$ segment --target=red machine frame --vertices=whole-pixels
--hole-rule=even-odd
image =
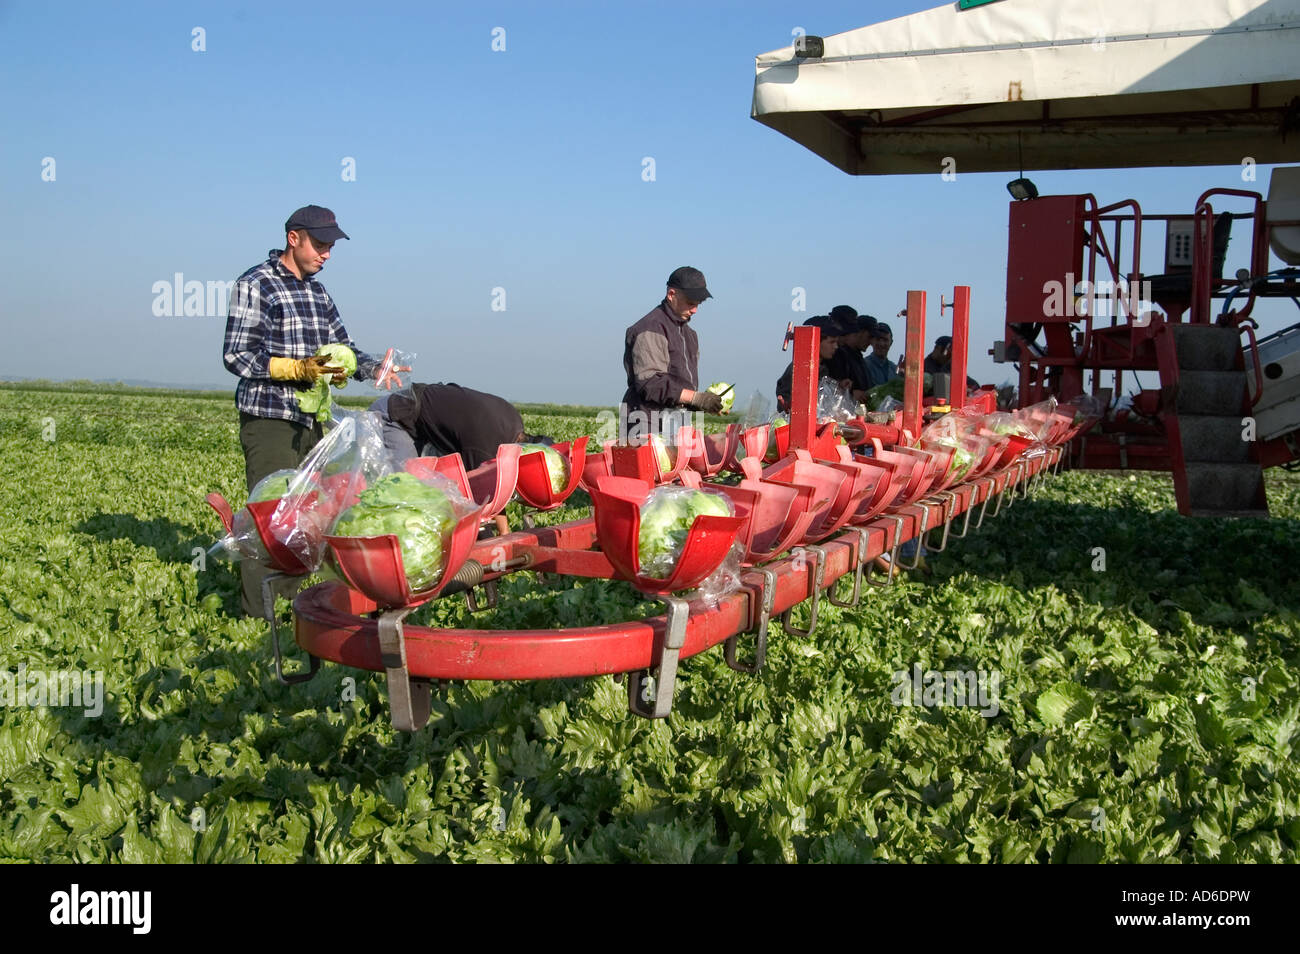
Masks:
[[[951,455],[910,447],[922,428],[921,364],[926,295],[916,291],[908,293],[905,408],[892,424],[854,422],[819,426],[816,413],[819,329],[803,326],[787,333],[795,348],[791,417],[777,461],[763,470],[757,460],[768,445],[767,427],[729,434],[689,453],[683,449],[670,472],[660,473],[651,447],[613,447],[585,455],[585,440],[566,448],[574,467],[566,494],[581,482],[597,501],[622,487],[677,478],[694,487],[726,461],[746,475],[738,488],[711,487],[734,495],[737,518],[714,518],[718,530],[737,534],[742,515],[755,523],[765,493],[786,509],[780,532],[761,546],[749,536],[742,539],[753,562],[742,571],[740,587],[711,605],[637,576],[638,585],[664,601],[666,613],[650,619],[558,630],[435,629],[403,623],[420,601],[464,591],[471,611],[496,605],[496,581],[518,570],[591,578],[627,578],[636,561],[610,548],[626,544],[618,539],[598,550],[598,528],[610,511],[562,524],[473,541],[479,523],[500,511],[509,496],[510,475],[529,470],[515,453],[466,475],[453,458],[416,460],[407,469],[438,471],[459,480],[467,496],[483,502],[456,532],[450,551],[467,552],[467,558],[426,595],[381,588],[385,596],[366,595],[366,577],[379,567],[401,581],[400,551],[387,536],[364,552],[351,540],[342,569],[354,586],[332,581],[314,585],[294,599],[295,640],[311,659],[309,671],[284,675],[273,621],[277,675],[287,683],[312,677],[322,659],[386,674],[394,725],[401,730],[418,730],[429,718],[431,688],[443,680],[558,678],[625,674],[630,712],[659,719],[671,712],[677,662],[722,643],[726,663],[738,671],[756,673],[764,660],[769,619],[780,616],[785,633],[805,637],[815,630],[820,599],[853,607],[871,587],[892,585],[901,543],[931,531],[942,531],[931,550],[943,550],[949,540],[981,526],[992,501],[995,515],[1051,468],[1059,468],[1070,422],[1062,419],[1052,430],[1056,442],[1037,457],[1021,457],[999,444],[955,486],[947,475]],[[964,344],[968,335],[970,288],[957,288],[952,303],[955,342]],[[702,516],[691,530],[679,566],[710,531]],[[796,628],[790,610],[809,600],[808,627]],[[892,571],[881,580],[872,572],[873,560],[890,554]],[[872,457],[854,456],[849,448],[871,443],[877,448]],[[848,597],[837,596],[837,583],[846,576],[853,584]],[[748,658],[742,659],[741,636],[754,634]],[[534,505],[557,506],[562,498],[548,494]],[[545,470],[537,460],[533,477],[545,486]],[[742,437],[750,452],[742,463],[738,451]],[[954,406],[962,407],[965,393],[954,393]],[[216,501],[225,522],[230,509]],[[705,473],[686,469],[687,458]]]

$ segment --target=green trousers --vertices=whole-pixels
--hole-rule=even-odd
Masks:
[[[286,420],[261,418],[240,411],[240,440],[245,456],[247,485],[250,492],[257,482],[277,470],[297,468],[323,436],[320,423],[315,423],[309,427]],[[242,585],[242,607],[245,615],[262,619],[272,607],[263,607],[262,586],[264,580],[272,571],[250,560],[240,562]],[[276,591],[287,596],[295,590],[300,580],[287,578]]]

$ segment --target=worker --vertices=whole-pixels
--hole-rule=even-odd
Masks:
[[[829,381],[839,386],[843,385],[831,365],[831,361],[841,344],[853,331],[828,315],[812,316],[803,322],[804,325],[818,327],[821,333],[819,343],[819,383]],[[793,362],[791,362],[776,383],[777,407],[779,411],[788,413],[790,409],[793,378]]]
[[[850,392],[855,401],[863,401],[870,386],[870,377],[863,353],[872,343],[877,322],[872,316],[860,315],[850,306],[841,305],[831,310],[831,317],[836,319],[846,333],[841,339],[838,347],[830,362],[831,371],[844,389]]]
[[[554,443],[550,438],[526,434],[520,412],[504,398],[451,383],[417,384],[406,391],[378,398],[369,409],[379,414],[383,423],[384,444],[394,462],[398,465],[415,456],[443,456],[460,453],[467,471],[475,469],[496,456],[500,445],[510,443]]]
[[[879,321],[876,325],[872,345],[873,349],[872,354],[866,356],[865,361],[868,373],[869,388],[878,386],[900,377],[898,366],[887,357],[893,342],[892,330],[888,324]]]
[[[334,302],[315,278],[330,257],[335,241],[347,238],[331,210],[311,204],[294,212],[285,222],[285,247],[268,253],[268,259],[244,272],[232,287],[222,358],[227,369],[240,378],[234,396],[240,419],[240,440],[245,460],[246,482],[249,489],[275,470],[297,468],[323,435],[320,422],[300,409],[294,395],[327,375],[336,385],[346,382],[345,370],[314,354],[323,344],[345,343],[357,355],[356,379],[375,379],[381,363],[357,349],[342,323]],[[263,616],[262,580],[272,571],[248,559],[241,564],[243,612],[250,616]]]
[[[923,369],[925,373],[950,375],[952,369],[953,341],[950,336],[941,336],[936,338],[934,347],[931,353],[925,357]],[[968,375],[966,379],[968,391],[977,389],[980,385]]]
[[[707,390],[698,390],[698,336],[689,323],[700,304],[712,296],[701,271],[688,265],[674,270],[668,277],[665,296],[661,303],[626,330],[623,362],[627,378],[627,389],[623,397],[621,411],[626,432],[634,437],[656,432],[670,440],[688,415],[683,410],[719,414],[722,409],[722,397]]]
[[[950,373],[953,349],[952,338],[948,336],[941,336],[936,338],[932,352],[924,358],[923,372],[933,374],[945,374]]]

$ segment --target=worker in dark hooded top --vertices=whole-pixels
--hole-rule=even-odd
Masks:
[[[380,398],[369,408],[382,417],[385,446],[396,464],[417,456],[444,456],[454,453],[461,454],[466,470],[473,470],[496,456],[500,445],[511,443],[551,443],[550,439],[527,435],[520,412],[504,398],[453,384],[412,384],[409,391]]]
[[[804,325],[818,327],[821,332],[819,346],[819,382],[828,380],[840,385],[841,381],[836,375],[831,365],[832,359],[844,338],[852,333],[852,329],[846,327],[830,315],[812,316],[803,322]],[[791,362],[776,383],[777,406],[779,411],[789,413],[793,381],[793,362]]]

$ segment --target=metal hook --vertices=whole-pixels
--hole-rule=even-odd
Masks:
[[[894,537],[891,552],[889,557],[890,569],[883,584],[874,579],[875,571],[874,564],[865,568],[867,582],[871,585],[884,588],[892,585],[897,574],[897,562],[898,552],[901,541],[902,530],[905,520],[900,516],[895,515],[884,519],[891,519],[895,521]]]
[[[320,666],[320,659],[313,655],[308,654],[309,668],[307,672],[285,675],[282,663],[282,657],[278,634],[278,627],[275,610],[275,600],[274,585],[283,579],[297,579],[284,573],[272,572],[263,579],[262,586],[263,609],[270,626],[270,634],[273,651],[276,678],[281,684],[290,685],[305,682],[313,678]]]
[[[863,568],[863,556],[866,552],[869,541],[869,533],[866,529],[855,528],[858,539],[853,551],[853,560],[856,566],[852,593],[848,600],[842,601],[835,596],[835,592],[842,577],[836,579],[827,593],[827,598],[833,606],[849,608],[855,607],[860,603]]]
[[[661,597],[660,601],[667,606],[665,639],[651,668],[629,673],[627,680],[629,712],[646,718],[666,718],[671,712],[680,651],[683,645],[689,614],[689,606],[686,600],[673,597]],[[645,697],[649,695],[646,684],[654,670],[653,702]]]
[[[724,660],[728,666],[735,671],[753,675],[758,673],[764,663],[768,627],[774,603],[777,580],[775,572],[769,569],[760,567],[753,570],[764,578],[759,605],[758,619],[754,630],[755,636],[755,647],[752,661],[748,663],[737,662],[737,653],[739,633],[731,635],[724,643]],[[752,602],[752,591],[746,590],[750,594]]]
[[[816,628],[818,608],[824,576],[826,552],[823,548],[813,545],[806,545],[798,549],[813,554],[814,568],[812,576],[810,616],[807,630],[800,630],[790,623],[793,606],[782,614],[782,623],[784,631],[790,635],[802,637],[810,637]]]

